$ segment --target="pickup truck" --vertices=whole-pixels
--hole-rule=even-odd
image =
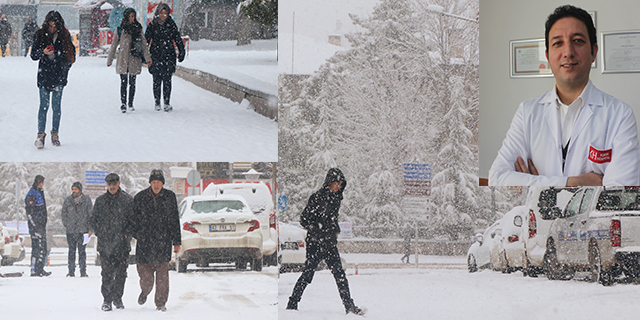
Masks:
[[[558,215],[551,225],[547,241],[543,268],[548,279],[570,279],[576,271],[590,271],[592,280],[608,286],[613,283],[614,279],[623,273],[628,277],[632,279],[639,277],[640,237],[640,189],[633,187],[585,187],[577,191],[561,212],[554,212]]]

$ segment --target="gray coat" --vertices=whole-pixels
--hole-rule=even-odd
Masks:
[[[142,62],[139,58],[131,56],[130,52],[132,36],[122,30],[120,37],[117,33],[114,33],[113,43],[110,48],[107,60],[107,65],[111,65],[115,56],[117,47],[120,47],[117,51],[116,72],[118,74],[124,74],[139,75],[141,71]],[[141,31],[141,35],[143,52],[146,61],[152,61],[146,39],[143,32]]]
[[[82,193],[80,202],[76,205],[72,195],[66,198],[63,203],[61,215],[63,224],[65,227],[67,233],[86,233],[93,230],[90,225],[90,217],[93,207],[90,197],[83,194]]]

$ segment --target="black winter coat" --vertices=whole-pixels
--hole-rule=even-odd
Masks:
[[[336,168],[332,168],[328,172],[324,182],[323,187],[313,194],[310,198],[307,205],[301,215],[301,224],[307,231],[307,242],[313,242],[317,241],[326,242],[333,244],[337,244],[337,236],[340,232],[338,217],[340,205],[343,198],[343,191],[346,187],[347,183],[342,172]],[[342,181],[341,188],[335,193],[329,190],[329,184],[335,181]]]
[[[95,201],[91,217],[91,225],[98,239],[97,250],[101,255],[117,255],[128,254],[130,251],[130,242],[132,238],[133,222],[133,198],[125,192],[119,189],[114,196],[108,192],[98,197]]]
[[[174,192],[166,189],[162,188],[157,197],[153,193],[151,186],[135,195],[134,200],[134,236],[137,240],[136,253],[136,261],[142,263],[165,263],[171,260],[173,245],[181,245],[181,236],[179,216],[176,196]]]
[[[23,42],[29,45],[33,43],[34,39],[34,35],[38,28],[38,26],[34,23],[36,22],[30,22],[32,23],[27,22],[24,27],[22,31]]]
[[[175,46],[177,46],[179,51],[178,61],[182,62],[185,56],[185,49],[180,34],[176,25],[171,17],[168,17],[163,24],[158,23],[157,18],[150,22],[145,33],[145,37],[150,46],[150,51],[152,63],[149,67],[150,74],[173,74],[176,69],[176,57]]]
[[[52,35],[47,31],[40,29],[35,33],[31,54],[32,60],[39,60],[39,64],[37,80],[37,84],[39,88],[44,88],[50,91],[59,86],[66,86],[69,69],[75,60],[75,47],[70,41],[63,43],[59,35],[54,42]],[[50,56],[45,55],[43,51],[48,45],[53,45],[55,52]],[[68,30],[59,30],[60,33],[64,32],[67,34],[66,38],[70,39]]]
[[[44,191],[40,188],[32,187],[27,194],[25,198],[25,206],[28,223],[29,228],[30,232],[34,230],[44,230],[46,226],[47,222],[47,213],[46,200],[44,195]]]

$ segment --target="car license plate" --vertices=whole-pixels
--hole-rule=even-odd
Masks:
[[[299,250],[299,247],[297,242],[284,242],[282,246],[282,249],[285,250]]]
[[[234,224],[213,224],[211,225],[210,226],[210,232],[225,232],[236,231],[236,225]]]

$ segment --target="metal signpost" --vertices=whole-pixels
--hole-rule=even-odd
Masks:
[[[403,184],[404,188],[403,195],[403,211],[413,213],[413,219],[415,222],[415,238],[416,240],[414,245],[415,257],[415,263],[417,269],[418,267],[418,244],[417,240],[419,235],[418,232],[418,220],[427,220],[425,209],[428,204],[428,198],[430,197],[431,179],[431,164],[421,163],[405,163],[403,166]],[[423,214],[423,218],[419,216]]]

